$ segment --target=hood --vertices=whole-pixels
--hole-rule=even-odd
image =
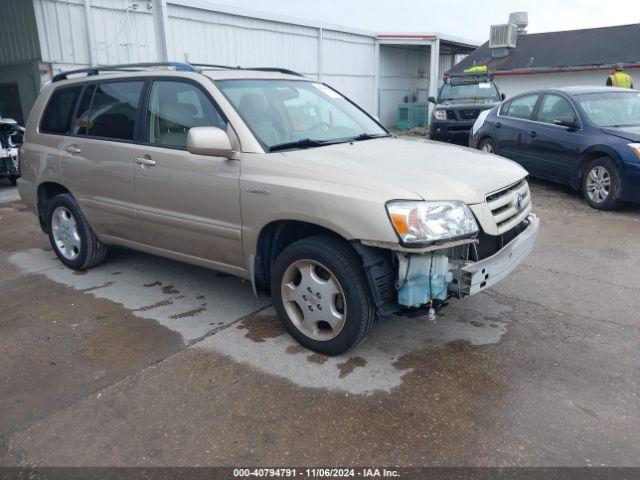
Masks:
[[[394,186],[396,190],[410,192],[426,200],[456,200],[471,204],[484,202],[487,194],[516,183],[526,176],[527,172],[516,163],[498,156],[467,148],[434,142],[391,138],[382,138],[363,141],[281,152],[286,156],[305,163],[312,163],[326,172],[326,181],[340,183],[347,181],[361,184]]]
[[[634,142],[640,142],[640,126],[623,126],[619,127],[603,127],[601,132],[608,134],[621,138]]]

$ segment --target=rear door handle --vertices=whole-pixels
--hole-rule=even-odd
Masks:
[[[140,157],[136,157],[135,161],[139,164],[144,166],[144,165],[148,166],[152,166],[156,165],[156,162],[150,158]]]
[[[65,147],[65,148],[67,152],[72,153],[80,153],[83,151],[75,144],[71,144]]]
[[[501,128],[501,126],[502,126],[500,122],[496,123],[495,127],[497,128]]]
[[[530,131],[529,133],[528,131],[528,136],[531,136],[529,137],[533,138],[537,137],[537,132],[535,131]]]

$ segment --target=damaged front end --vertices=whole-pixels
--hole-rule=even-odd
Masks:
[[[356,247],[362,256],[378,311],[381,316],[431,314],[449,298],[461,298],[472,295],[492,286],[506,277],[526,258],[533,248],[538,234],[539,220],[531,211],[528,185],[523,181],[502,191],[489,195],[487,203],[472,208],[474,221],[479,218],[480,227],[471,235],[435,242],[429,245],[412,248],[405,244],[392,246],[374,242],[363,241]],[[460,222],[469,222],[465,218]]]

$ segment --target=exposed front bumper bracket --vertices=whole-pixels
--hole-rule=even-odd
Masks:
[[[460,295],[465,296],[472,295],[492,286],[510,274],[529,254],[533,248],[538,234],[540,221],[536,215],[530,214],[527,218],[529,224],[524,231],[499,251],[493,255],[477,262],[470,263],[461,268],[460,283]]]

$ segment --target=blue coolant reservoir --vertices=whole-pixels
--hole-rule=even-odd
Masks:
[[[398,303],[410,307],[417,307],[425,304],[432,300],[446,300],[447,296],[449,275],[448,268],[448,257],[441,255],[422,254],[424,255],[410,255],[401,260],[399,268],[398,293]]]

